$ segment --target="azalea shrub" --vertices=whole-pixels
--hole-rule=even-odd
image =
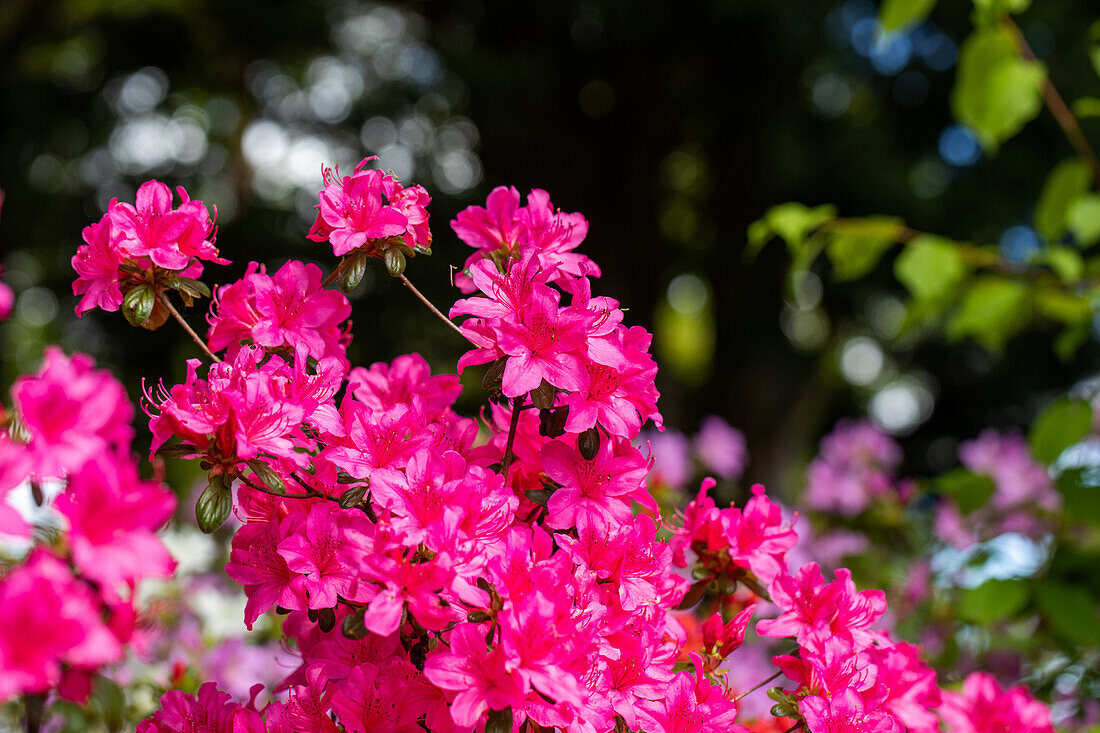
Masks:
[[[131,446],[134,409],[121,385],[84,356],[49,350],[40,371],[17,381],[2,435],[0,487],[53,507],[34,527],[5,509],[3,531],[24,541],[24,551],[0,579],[6,621],[0,632],[0,698],[22,708],[29,729],[99,724],[117,728],[140,704],[135,689],[164,690],[138,731],[672,731],[1052,731],[1051,709],[1021,685],[1005,686],[986,670],[945,685],[922,647],[928,637],[904,637],[905,618],[929,591],[916,580],[891,600],[842,563],[871,541],[856,532],[827,534],[753,486],[738,505],[718,502],[714,477],[691,489],[699,466],[732,486],[748,460],[743,436],[719,417],[708,418],[694,441],[662,427],[649,334],[614,299],[592,292],[600,268],[578,250],[588,231],[584,216],[555,209],[547,192],[500,187],[451,222],[458,239],[472,247],[445,319],[453,332],[459,371],[478,370],[486,404],[474,418],[452,409],[462,388],[457,374],[436,374],[417,353],[359,367],[346,358],[353,331],[347,298],[374,259],[419,296],[405,272],[410,257],[431,254],[427,191],[370,166],[367,158],[349,176],[326,170],[309,238],[337,258],[327,274],[316,264],[291,259],[273,272],[253,262],[240,280],[210,288],[200,280],[205,263],[223,264],[209,207],[154,180],[140,186],[133,204],[113,201],[73,256],[77,310],[119,310],[133,325],[156,330],[173,317],[200,348],[182,383],[146,382],[142,404],[153,437],[150,461],[197,460],[208,479],[193,508],[201,532],[231,534],[226,575],[244,591],[237,622],[277,643],[250,683],[201,655],[184,656],[189,595],[201,593],[201,575],[143,591],[177,566],[158,530],[176,503],[156,473],[143,479]],[[1058,495],[1020,437],[988,433],[962,448],[964,465],[995,483],[988,510],[966,504],[967,492],[946,496],[935,513],[935,531],[947,544],[966,545],[1008,526],[1042,535],[1045,521],[1024,507],[1058,511]],[[804,505],[817,516],[859,517],[878,505],[907,508],[921,496],[917,482],[898,479],[899,447],[868,423],[843,423],[808,469]],[[206,337],[193,330],[180,310],[209,295]],[[230,636],[215,644],[221,657],[255,645]],[[156,671],[157,652],[180,659]]]

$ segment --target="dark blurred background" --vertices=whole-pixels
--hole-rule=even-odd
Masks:
[[[864,282],[834,285],[824,264],[786,285],[787,254],[775,244],[753,262],[745,257],[747,225],[772,205],[790,200],[836,204],[844,215],[897,214],[918,229],[999,246],[1008,256],[1038,245],[1030,211],[1049,168],[1072,152],[1046,113],[992,158],[951,118],[948,102],[959,43],[969,30],[970,3],[942,2],[930,19],[885,43],[876,40],[874,4],[865,0],[720,0],[671,3],[613,1],[529,3],[495,1],[374,4],[336,1],[4,0],[0,2],[0,186],[5,193],[0,229],[3,277],[18,293],[15,314],[0,329],[3,386],[36,365],[47,342],[90,353],[122,376],[137,398],[140,380],[181,379],[184,358],[198,353],[171,322],[155,334],[134,329],[116,312],[74,317],[70,262],[83,227],[149,177],[182,186],[219,210],[219,247],[234,265],[206,268],[209,285],[237,278],[252,259],[275,266],[292,257],[334,266],[330,249],[306,240],[323,164],[349,168],[366,155],[432,192],[433,257],[412,260],[407,274],[444,310],[456,298],[447,274],[469,254],[447,225],[455,213],[500,185],[546,188],[561,209],[584,212],[592,225],[583,249],[604,268],[595,290],[623,301],[629,321],[654,330],[665,422],[691,433],[705,414],[719,414],[746,432],[753,459],[747,475],[790,495],[794,474],[838,416],[866,414],[903,438],[910,472],[938,471],[954,462],[954,441],[971,437],[986,425],[1023,425],[1045,397],[1089,373],[1098,356],[1094,338],[1065,363],[1053,354],[1050,331],[1035,328],[992,355],[975,344],[896,338],[903,308],[888,258]],[[415,349],[450,370],[463,345],[377,267],[355,294],[353,360],[364,365]],[[1019,17],[1028,41],[1069,100],[1098,89],[1085,49],[1089,1],[1049,0]],[[472,413],[481,401],[475,373],[461,407]],[[1086,122],[1086,135],[1100,135],[1096,120]]]

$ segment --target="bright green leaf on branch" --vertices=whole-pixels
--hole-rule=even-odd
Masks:
[[[1045,66],[1038,61],[1026,61],[1020,57],[1014,40],[1000,26],[991,26],[976,31],[968,37],[960,53],[956,83],[951,96],[951,104],[956,119],[974,130],[987,150],[996,150],[999,145],[1019,132],[1025,124],[1038,114],[1042,106],[1041,87],[1046,77]]]
[[[893,217],[869,217],[865,219],[846,222],[846,227],[840,231],[836,231],[826,246],[826,254],[832,264],[835,278],[840,281],[857,279],[866,275],[875,267],[883,255],[894,245],[905,226],[901,220]]]
[[[1088,402],[1067,397],[1054,401],[1040,413],[1033,424],[1028,437],[1032,452],[1036,459],[1045,464],[1051,464],[1067,448],[1077,442],[1087,434],[1091,427],[1092,419],[1092,409]]]
[[[822,224],[836,216],[835,206],[823,205],[811,208],[797,202],[790,202],[770,208],[763,218],[751,224],[748,231],[750,250],[756,252],[770,239],[777,236],[785,241],[793,254],[803,248],[805,239],[809,233]]]
[[[957,244],[950,240],[930,235],[920,235],[909,242],[895,261],[895,276],[909,291],[915,299],[925,301],[938,301],[952,294],[968,273],[968,267],[964,261]]]
[[[1010,617],[1019,611],[1026,605],[1029,595],[1029,585],[1023,580],[990,580],[980,586],[963,591],[958,611],[962,619],[974,624],[987,625],[1004,618]]]
[[[945,326],[947,335],[951,340],[970,336],[991,351],[1000,351],[1007,339],[1024,326],[1029,312],[1028,291],[1026,286],[1016,281],[996,276],[988,275],[975,279],[973,286],[966,293],[960,306]]]
[[[1088,246],[1100,241],[1100,195],[1094,194],[1089,194],[1079,197],[1070,204],[1067,215],[1067,223],[1070,230],[1082,246]]]
[[[884,0],[880,9],[879,17],[884,31],[889,32],[902,30],[926,18],[931,12],[935,6],[937,0]]]
[[[1073,114],[1080,118],[1095,118],[1100,117],[1100,98],[1092,97],[1083,97],[1076,100],[1072,105],[1072,110]]]
[[[1062,161],[1051,171],[1044,185],[1034,212],[1034,223],[1037,230],[1052,244],[1057,242],[1068,229],[1067,219],[1070,206],[1075,199],[1088,192],[1091,183],[1090,174],[1084,163],[1079,158],[1071,158]]]

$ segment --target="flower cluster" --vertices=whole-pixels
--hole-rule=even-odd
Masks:
[[[148,181],[138,188],[135,205],[112,200],[103,219],[83,229],[83,242],[72,259],[72,265],[79,276],[73,283],[73,294],[83,296],[76,308],[77,316],[97,307],[107,311],[117,311],[122,306],[133,325],[159,326],[169,313],[156,298],[167,288],[179,290],[186,299],[210,294],[194,279],[202,276],[202,260],[228,265],[214,245],[215,225],[203,202],[191,199],[182,187],[176,189],[182,202],[174,209],[171,190],[162,182]]]
[[[811,463],[807,471],[807,483],[802,499],[809,508],[851,516],[859,514],[875,499],[890,494],[895,488],[894,474],[902,458],[901,449],[893,439],[868,421],[842,421],[821,441],[820,454]]]
[[[80,701],[87,699],[94,674],[104,665],[118,661],[135,628],[134,588],[144,578],[169,576],[176,564],[154,531],[172,515],[176,498],[158,482],[140,479],[131,447],[133,410],[121,385],[82,354],[69,357],[51,347],[39,372],[19,378],[12,388],[13,410],[0,430],[0,499],[13,490],[33,491],[42,503],[47,489],[59,492],[51,504],[61,532],[40,527],[37,534],[51,539],[33,544],[26,557],[0,577],[0,603],[4,609],[4,623],[0,625],[0,702],[18,695],[56,691],[63,697]],[[29,539],[32,528],[8,503],[0,503],[0,534]]]
[[[479,423],[453,410],[462,389],[455,374],[434,374],[419,354],[355,368],[347,360],[349,303],[326,285],[338,277],[346,290],[370,257],[382,258],[393,275],[403,273],[405,256],[429,248],[426,192],[364,165],[346,178],[327,172],[311,239],[330,242],[341,263],[327,280],[316,266],[291,260],[272,275],[254,263],[241,280],[219,288],[209,315],[209,366],[192,359],[183,383],[146,392],[154,453],[199,458],[210,479],[195,508],[201,529],[212,533],[235,511],[238,522],[226,571],[245,593],[244,623],[250,627],[271,610],[278,614],[295,665],[260,708],[258,685],[244,704],[207,682],[193,695],[170,691],[139,733],[417,732],[526,731],[693,733],[746,730],[727,667],[752,627],[764,639],[793,639],[799,651],[771,659],[794,687],[771,689],[773,718],[753,730],[786,730],[792,721],[813,733],[936,732],[941,720],[968,733],[1039,721],[1029,697],[985,687],[946,700],[918,649],[877,627],[887,608],[882,591],[859,590],[845,567],[827,581],[815,561],[791,570],[797,523],[757,485],[743,507],[718,507],[709,478],[677,522],[663,519],[646,480],[654,460],[639,448],[643,424],[662,429],[649,332],[627,324],[617,300],[591,293],[596,265],[574,250],[588,230],[583,216],[555,211],[544,191],[535,190],[522,208],[516,189],[494,189],[486,206],[466,209],[452,226],[475,249],[459,282],[467,295],[449,310],[471,347],[458,361],[458,371],[486,364],[482,383],[490,402]],[[1,443],[27,472],[69,475],[73,495],[95,497],[94,506],[63,498],[57,504],[73,530],[65,558],[89,580],[58,629],[78,616],[111,630],[110,615],[86,613],[96,594],[166,570],[156,563],[158,541],[149,531],[163,515],[152,486],[127,473],[123,497],[110,496],[110,465],[98,456],[130,441],[108,389],[98,388],[78,424],[102,443],[96,452],[69,434],[69,425],[17,399],[28,433],[53,435],[50,451],[36,452],[33,440]],[[856,485],[863,502],[890,489],[899,457],[886,436],[860,426],[826,442],[824,462],[845,481]],[[716,418],[705,425],[695,452],[718,474],[732,479],[744,468],[744,437]],[[50,554],[33,556],[13,594],[33,586],[44,599],[66,566]],[[103,663],[80,642],[95,637],[92,630],[53,651],[57,671]],[[1011,698],[1002,718],[989,718],[981,709],[1002,694]],[[141,561],[105,561],[105,551],[141,553]],[[680,622],[681,612],[694,608],[705,623]],[[10,666],[0,639],[0,671]],[[121,516],[99,516],[122,503]],[[26,394],[54,394],[40,385]]]
[[[393,174],[366,167],[377,156],[364,158],[357,166],[352,175],[340,177],[338,171],[326,168],[323,172],[325,187],[320,193],[316,219],[308,235],[314,242],[330,242],[335,256],[351,255],[342,284],[346,290],[352,290],[359,281],[367,258],[382,258],[393,276],[403,273],[406,258],[418,253],[431,254],[432,239],[426,207],[431,201],[427,191],[420,185],[403,186]]]
[[[748,463],[749,458],[744,434],[721,417],[714,415],[709,415],[703,418],[699,431],[691,438],[672,427],[663,431],[651,430],[643,431],[636,444],[653,459],[648,481],[655,493],[663,489],[670,490],[674,493],[684,489],[695,475],[698,467],[710,475],[729,481],[736,481],[742,476]]]

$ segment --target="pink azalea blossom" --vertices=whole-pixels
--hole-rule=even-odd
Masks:
[[[1053,733],[1049,710],[1046,706],[1030,697],[1021,685],[1005,690],[991,674],[975,671],[964,680],[961,692],[944,692],[941,716],[953,733],[996,733],[1002,731],[1012,731],[1022,733]]]
[[[883,709],[869,709],[860,695],[854,689],[846,688],[834,697],[808,696],[800,701],[799,708],[810,733],[903,733],[904,729],[897,719]]]

